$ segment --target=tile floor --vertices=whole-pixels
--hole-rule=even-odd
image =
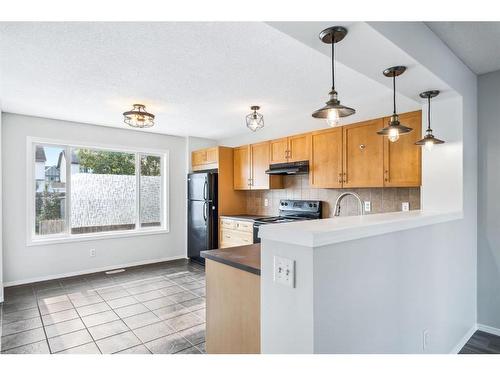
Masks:
[[[0,305],[1,343],[1,354],[12,353],[105,354],[109,353],[138,354],[153,354],[177,353],[184,354],[205,353],[205,276],[203,266],[183,260],[179,260],[131,268],[124,272],[111,275],[100,273],[61,279],[8,288],[5,289],[5,302]]]
[[[478,330],[473,335],[459,353],[460,354],[500,354],[500,336],[498,336]]]

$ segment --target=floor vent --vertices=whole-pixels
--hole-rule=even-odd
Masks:
[[[118,273],[125,272],[125,269],[115,269],[117,270],[112,270],[104,272],[107,274],[114,274]]]

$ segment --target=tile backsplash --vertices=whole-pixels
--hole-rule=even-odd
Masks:
[[[325,218],[333,216],[335,202],[337,198],[341,193],[349,191],[355,192],[360,196],[362,201],[371,201],[371,210],[368,214],[391,212],[401,211],[402,202],[409,202],[410,210],[415,210],[420,209],[420,188],[369,188],[347,189],[325,189],[309,188],[309,175],[297,175],[295,176],[284,176],[284,189],[253,191],[246,191],[247,214],[258,215],[274,216],[278,214],[279,204],[280,199],[322,200],[323,204],[323,217]],[[347,196],[342,200],[341,207],[341,216],[349,216],[358,214],[358,202],[351,196]],[[264,206],[267,199],[268,206]]]

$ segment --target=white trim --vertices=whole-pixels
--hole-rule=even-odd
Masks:
[[[458,342],[453,348],[450,352],[450,354],[458,354],[460,351],[462,349],[472,336],[477,330],[478,329],[477,324],[474,324]]]
[[[42,246],[52,244],[66,243],[90,241],[110,239],[133,237],[140,236],[164,234],[168,234],[170,230],[162,228],[164,229],[148,229],[124,231],[111,231],[88,234],[72,235],[69,237],[65,236],[52,236],[34,240],[27,242],[26,246],[30,247],[33,246]]]
[[[58,140],[28,136],[26,149],[27,177],[26,224],[26,246],[33,246],[70,242],[75,242],[146,235],[170,233],[169,181],[169,150],[163,150],[143,148],[132,148],[109,144],[96,144],[88,142],[73,142],[69,140]],[[71,151],[75,148],[82,148],[99,149],[118,152],[134,153],[135,157],[136,175],[136,225],[133,230],[84,234],[71,234],[70,221],[71,211],[70,207],[71,179]],[[64,148],[69,159],[66,163],[66,205],[65,209],[66,229],[64,233],[47,236],[35,236],[35,190],[36,190],[34,157],[35,153],[35,144],[58,146]],[[161,179],[161,212],[160,216],[161,226],[153,228],[142,228],[140,224],[140,155],[156,156],[160,157]]]
[[[478,323],[477,325],[477,329],[481,331],[495,335],[500,336],[500,328],[498,328]]]
[[[0,280],[0,303],[4,302],[4,285]],[[1,255],[1,250],[0,252],[0,257]]]
[[[3,284],[6,287],[21,285],[38,282],[70,277],[83,275],[100,272],[103,272],[120,268],[124,268],[157,263],[181,259],[187,259],[185,255],[180,255],[178,256],[168,257],[149,260],[138,261],[124,264],[113,265],[90,269],[54,275],[44,276],[7,282]]]

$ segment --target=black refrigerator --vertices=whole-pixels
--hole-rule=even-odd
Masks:
[[[218,172],[200,172],[198,173],[190,173],[187,178],[188,206],[188,256],[190,259],[200,263],[204,263],[204,259],[200,255],[200,251],[214,249],[218,249],[218,209],[217,205],[218,187]]]

